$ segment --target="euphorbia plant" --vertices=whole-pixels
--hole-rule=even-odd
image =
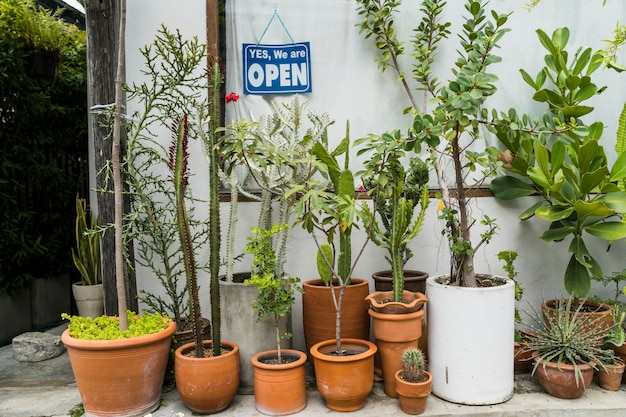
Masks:
[[[253,285],[257,288],[258,296],[251,306],[258,311],[258,321],[262,320],[266,315],[272,317],[276,334],[277,362],[282,365],[281,339],[291,337],[291,333],[280,334],[280,322],[283,317],[290,312],[295,299],[294,294],[295,289],[302,291],[297,285],[299,278],[278,273],[277,257],[272,245],[271,238],[278,233],[289,228],[288,224],[279,225],[275,224],[268,230],[257,228],[252,229],[254,235],[250,237],[247,247],[247,253],[253,254],[253,261],[251,267],[252,276],[243,283],[247,285]]]
[[[406,155],[405,147],[406,143],[400,132],[396,131],[379,135],[370,135],[355,142],[355,146],[361,145],[357,155],[365,154],[370,157],[364,164],[365,169],[357,174],[362,176],[366,188],[374,203],[373,212],[367,205],[363,205],[363,222],[373,242],[379,246],[387,249],[388,254],[387,258],[391,265],[394,297],[392,301],[401,302],[404,285],[404,274],[403,267],[412,254],[407,245],[418,234],[421,229],[429,202],[428,186],[428,165],[417,157],[410,158],[408,170],[402,162]],[[419,212],[415,217],[415,209],[419,204]],[[376,217],[377,212],[380,217],[380,223]]]
[[[362,217],[362,208],[358,203],[353,174],[349,167],[349,154],[350,144],[348,123],[346,130],[346,136],[334,150],[328,150],[326,141],[315,143],[310,152],[316,158],[318,169],[326,181],[311,180],[303,184],[294,184],[286,197],[294,193],[303,193],[295,208],[298,219],[304,229],[312,235],[318,249],[317,262],[321,278],[331,289],[336,283],[340,288],[338,297],[331,291],[336,311],[335,333],[337,354],[343,354],[341,346],[341,308],[346,286],[350,284],[350,277],[369,239],[366,239],[360,251],[353,261],[351,242],[352,229],[357,227],[356,221]],[[320,241],[317,236],[318,231],[325,235],[326,241]],[[342,166],[337,158],[345,154]]]

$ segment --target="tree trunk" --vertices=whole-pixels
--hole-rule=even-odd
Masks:
[[[111,160],[112,150],[111,129],[102,113],[107,110],[107,106],[113,105],[115,97],[115,88],[114,84],[117,61],[117,39],[119,24],[119,6],[116,0],[85,0],[87,43],[87,71],[89,118],[89,140],[93,141],[95,157],[95,189],[112,191],[112,181],[107,182],[105,168]],[[105,314],[114,316],[118,313],[115,277],[115,246],[113,229],[102,235],[101,246],[101,268],[104,292]],[[114,224],[114,196],[112,192],[97,192],[97,213],[100,226]],[[129,309],[137,311],[136,283],[133,275],[126,282],[126,290]],[[121,153],[125,148],[125,138],[122,137]],[[125,201],[125,211],[130,207]],[[133,253],[132,246],[128,248],[129,253]]]

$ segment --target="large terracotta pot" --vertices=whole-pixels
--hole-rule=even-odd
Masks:
[[[193,331],[191,328],[191,324],[187,318],[183,318],[178,325],[176,330],[173,335],[172,343],[164,380],[164,387],[173,388],[175,381],[175,371],[174,367],[175,359],[175,350],[184,345],[194,340]],[[204,339],[210,339],[211,335],[211,328],[209,319],[201,317],[201,324],[202,334]]]
[[[565,363],[558,364],[555,362],[547,362],[546,364],[540,363],[537,367],[535,372],[541,385],[546,392],[558,398],[569,399],[573,399],[581,397],[591,383],[594,375],[594,367],[583,364],[579,365],[583,379],[577,384],[573,366]],[[535,362],[539,359],[535,357]]]
[[[625,343],[620,346],[613,346],[613,350],[614,350],[616,356],[620,358],[621,361],[626,363],[626,343]],[[622,377],[622,383],[626,383],[626,372],[625,372]]]
[[[331,292],[331,288],[324,285],[322,279],[315,279],[303,283],[304,294],[302,296],[303,324],[307,353],[309,353],[312,346],[319,342],[335,338],[335,321],[336,313]],[[369,293],[369,285],[368,280],[353,278],[350,285],[345,288],[341,317],[341,332],[342,338],[352,338],[368,340],[370,335],[370,319],[368,313],[368,306],[365,300]],[[338,298],[340,288],[336,284],[333,288]]]
[[[278,365],[265,363],[267,359],[277,358],[277,350],[267,351],[255,354],[251,359],[254,370],[254,384],[255,406],[258,411],[264,414],[278,416],[294,414],[304,409],[307,405],[305,364],[308,357],[303,352],[289,349],[281,349],[282,359],[291,358],[291,362]]]
[[[405,290],[402,297],[408,303],[392,302],[387,303],[386,308],[381,306],[385,305],[381,300],[393,299],[393,292],[374,292],[365,299],[372,305],[368,311],[372,319],[373,332],[376,340],[382,373],[385,395],[395,398],[399,397],[395,385],[395,373],[401,369],[403,351],[410,347],[418,347],[418,342],[422,332],[422,324],[424,313],[423,305],[428,300],[422,293],[412,293]],[[403,314],[401,307],[407,308]]]
[[[626,366],[624,362],[618,361],[616,359],[615,364],[611,365],[605,365],[606,370],[599,366],[598,369],[598,381],[600,386],[604,389],[612,391],[617,391],[620,387]]]
[[[83,285],[80,283],[72,283],[72,289],[73,295],[75,300],[79,315],[83,317],[89,317],[93,318],[98,317],[104,314],[103,284],[89,285]]]
[[[176,357],[175,362],[176,385],[180,396],[187,407],[198,414],[212,414],[223,410],[229,406],[236,395],[239,384],[240,360],[238,345],[232,342],[222,340],[222,355],[215,357],[193,358],[186,355],[195,348],[195,343],[191,342],[178,348],[175,353]],[[211,347],[212,341],[208,340],[203,342],[206,349]]]
[[[425,293],[426,278],[430,275],[426,272],[415,270],[403,270],[404,274],[404,289],[413,292]],[[393,289],[392,270],[384,270],[373,273],[372,277],[374,281],[375,291],[392,291]]]
[[[368,341],[359,339],[342,339],[342,350],[351,351],[356,354],[339,356],[333,354],[336,349],[335,340],[326,340],[313,345],[310,351],[313,358],[316,376],[316,383],[318,390],[324,399],[328,408],[332,410],[345,412],[358,410],[364,407],[366,399],[373,387],[374,369],[374,354],[377,350],[377,346]]]
[[[70,361],[83,404],[87,416],[122,416],[126,417],[143,416],[158,409],[172,335],[177,327],[171,320],[166,329],[154,334],[126,339],[110,340],[82,340],[71,337],[68,330],[63,331],[62,340],[67,348]]]
[[[600,334],[605,334],[613,324],[612,311],[612,306],[607,304],[585,301],[579,313],[584,316],[583,320],[588,323],[588,327],[599,327]],[[556,313],[555,306],[558,301],[562,300],[547,300],[541,304],[542,314],[546,317],[549,313],[553,318]],[[576,308],[573,300],[570,314],[574,314],[573,312]],[[565,299],[561,301],[566,305],[569,300]]]
[[[428,377],[425,381],[416,383],[408,382],[401,378],[402,370],[398,370],[394,375],[395,383],[399,398],[400,407],[403,412],[407,414],[416,415],[422,414],[425,410],[428,397],[431,392],[432,380],[432,375],[426,371],[423,373]]]

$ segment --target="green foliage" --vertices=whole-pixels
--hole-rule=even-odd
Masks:
[[[626,341],[626,333],[623,326],[626,315],[626,311],[615,304],[611,312],[612,318],[612,325],[608,332],[604,335],[603,348],[607,349],[611,349],[613,347],[619,347],[623,345]]]
[[[611,168],[603,148],[599,143],[603,129],[601,121],[586,125],[579,117],[590,113],[594,109],[581,103],[601,92],[591,80],[591,75],[599,68],[598,55],[588,48],[570,56],[566,49],[569,33],[566,27],[555,30],[551,38],[541,30],[537,31],[541,43],[548,52],[545,58],[546,64],[534,79],[525,71],[521,71],[523,79],[536,90],[534,100],[547,103],[549,109],[541,120],[532,120],[527,115],[519,116],[513,110],[499,116],[494,113],[494,123],[491,128],[506,149],[498,153],[498,158],[510,174],[492,180],[491,189],[496,198],[513,199],[528,195],[538,194],[544,199],[530,207],[520,215],[520,219],[525,220],[535,215],[549,222],[548,230],[541,236],[541,240],[559,242],[571,235],[569,250],[572,255],[564,273],[565,290],[574,297],[583,297],[588,293],[592,276],[602,278],[602,270],[585,243],[586,234],[611,242],[626,237],[626,224],[622,221],[626,208],[626,193],[618,187],[626,177],[626,156],[621,155]]]
[[[279,225],[275,224],[268,230],[256,228],[252,229],[253,236],[249,237],[246,252],[253,255],[253,261],[251,267],[252,276],[243,283],[247,285],[252,285],[256,287],[258,295],[252,306],[258,313],[257,320],[261,321],[265,316],[271,316],[275,327],[278,356],[278,363],[282,363],[281,346],[281,337],[291,337],[290,333],[280,336],[279,326],[281,318],[290,313],[292,306],[295,301],[294,288],[301,290],[297,285],[300,278],[291,277],[278,273],[277,257],[272,245],[272,237],[289,227],[288,224]]]
[[[1,1],[0,9],[0,104],[0,223],[3,237],[0,241],[0,293],[18,294],[33,277],[46,277],[55,276],[73,269],[71,249],[74,244],[75,197],[78,192],[86,193],[87,159],[87,111],[86,106],[85,33],[74,26],[57,21],[65,26],[60,44],[58,68],[53,79],[30,78],[25,72],[26,55],[24,51],[24,44],[13,27],[14,11],[10,11],[23,1]]]
[[[402,361],[402,376],[405,381],[413,383],[421,382],[426,379],[424,373],[425,365],[424,357],[421,350],[414,347],[410,347],[403,352]]]
[[[513,281],[515,286],[514,293],[515,300],[519,302],[523,296],[523,290],[517,279],[518,274],[516,269],[514,263],[518,256],[518,252],[511,250],[506,250],[498,253],[498,259],[504,262],[503,268],[507,273],[507,277]],[[519,310],[515,306],[514,316],[515,314],[515,322],[519,324],[522,322],[521,316]],[[515,330],[515,342],[522,342],[522,337],[519,331]]]
[[[63,313],[62,318],[70,322],[68,326],[71,337],[83,340],[113,340],[130,338],[147,335],[159,332],[167,327],[170,320],[168,317],[159,313],[139,315],[129,310],[127,310],[129,325],[127,330],[120,332],[119,325],[119,318],[111,316],[102,316],[94,318],[89,317],[73,316]]]
[[[362,176],[366,188],[374,203],[375,211],[370,210],[367,205],[363,205],[363,218],[364,226],[373,242],[379,246],[387,249],[389,255],[387,259],[391,263],[394,297],[394,302],[401,302],[404,285],[404,265],[412,255],[407,246],[410,241],[415,238],[421,229],[429,202],[428,186],[428,165],[419,158],[410,158],[408,170],[403,167],[403,160],[406,155],[406,140],[397,129],[396,131],[379,135],[370,135],[355,142],[355,146],[361,145],[357,155],[367,154],[369,156],[364,165],[364,169],[356,174]],[[420,206],[419,212],[414,216],[416,205]],[[380,221],[375,217],[375,213],[379,213]]]
[[[68,412],[70,416],[71,417],[82,417],[84,414],[85,413],[83,404],[82,403],[78,403],[80,404],[76,404],[72,409],[71,408]]]
[[[82,285],[97,285],[100,281],[99,273],[100,265],[100,235],[96,230],[97,222],[94,216],[90,215],[90,220],[88,224],[87,217],[86,200],[76,196],[76,229],[75,233],[76,239],[76,252],[72,247],[72,257],[75,265],[81,276]]]
[[[571,298],[567,300],[557,300],[554,314],[546,311],[541,318],[537,313],[531,317],[534,324],[529,326],[530,330],[527,336],[527,342],[522,349],[533,353],[533,359],[537,358],[532,371],[533,375],[539,366],[545,367],[548,362],[564,363],[574,366],[577,387],[582,380],[581,364],[589,365],[596,368],[595,364],[602,366],[602,357],[603,353],[601,347],[604,335],[604,329],[597,325],[598,317],[591,318],[582,312],[584,303],[581,299],[574,307]]]

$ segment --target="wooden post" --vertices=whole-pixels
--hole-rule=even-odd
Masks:
[[[112,151],[111,126],[102,124],[106,118],[97,111],[107,111],[106,106],[113,104],[115,99],[114,81],[116,76],[117,54],[117,41],[119,22],[119,2],[115,0],[85,0],[84,5],[86,13],[88,106],[90,110],[89,119],[89,140],[93,141],[95,156],[95,188],[112,190],[112,179],[107,185],[105,179],[106,175],[102,170],[111,160]],[[104,292],[105,314],[114,315],[118,314],[115,275],[115,247],[113,229],[102,235],[101,246],[101,267]],[[114,224],[114,193],[97,192],[97,213],[100,225]],[[126,285],[128,308],[137,312],[136,282],[132,275]],[[132,253],[132,247],[128,250]]]

